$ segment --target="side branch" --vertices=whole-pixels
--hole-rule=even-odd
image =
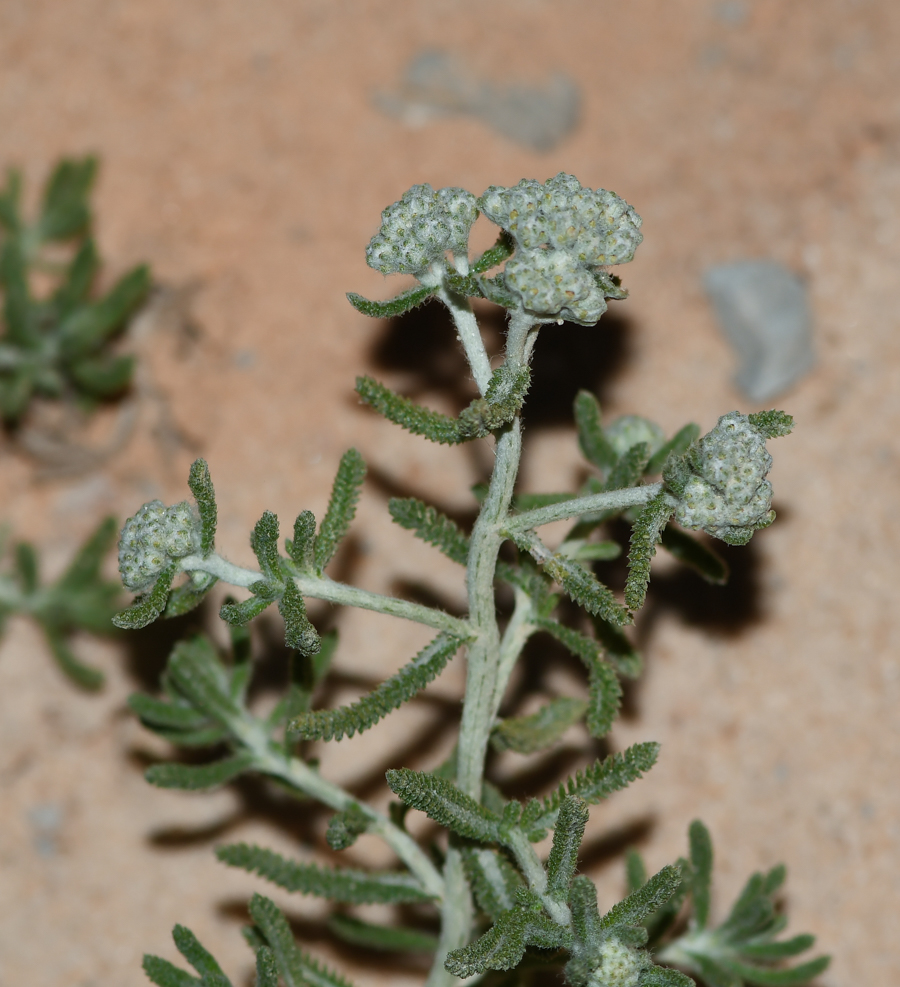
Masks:
[[[573,499],[512,515],[505,522],[504,528],[507,533],[522,532],[552,522],[609,510],[618,510],[645,504],[662,492],[664,485],[660,482],[652,484],[603,492]]]
[[[470,640],[475,636],[473,628],[468,622],[434,608],[364,590],[322,577],[307,574],[293,575],[293,581],[302,596],[341,605],[352,606],[406,619],[452,634],[465,640]],[[247,589],[251,588],[263,578],[258,571],[237,566],[214,553],[208,556],[190,555],[179,560],[179,568],[186,573],[201,572],[214,576],[221,581]]]

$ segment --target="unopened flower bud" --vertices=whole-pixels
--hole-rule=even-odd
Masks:
[[[119,570],[126,588],[139,593],[151,587],[161,572],[173,561],[194,553],[200,546],[199,520],[190,504],[185,501],[168,508],[158,499],[142,506],[135,515],[126,521],[120,537],[118,553]]]

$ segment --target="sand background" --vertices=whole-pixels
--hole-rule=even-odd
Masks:
[[[543,402],[528,420],[527,489],[555,489],[579,478],[579,461],[565,409],[578,386],[596,388],[609,414],[642,412],[671,431],[692,419],[708,430],[723,411],[753,408],[729,383],[734,359],[718,333],[699,281],[709,263],[767,255],[805,276],[816,318],[817,368],[778,402],[797,417],[796,434],[773,445],[778,523],[732,559],[736,579],[720,591],[660,566],[650,611],[639,630],[649,667],[611,741],[662,740],[663,758],[648,778],[593,812],[586,865],[608,903],[623,890],[622,868],[612,851],[636,839],[655,868],[683,852],[688,821],[702,815],[718,846],[715,907],[721,913],[751,870],[786,861],[792,929],[813,931],[835,960],[822,985],[900,983],[900,962],[894,934],[900,878],[900,686],[897,542],[900,205],[900,8],[889,0],[552,2],[224,0],[214,3],[0,0],[0,164],[22,167],[32,194],[60,154],[98,153],[103,167],[95,198],[106,280],[144,260],[165,289],[136,340],[160,399],[144,403],[134,441],[103,468],[73,479],[39,480],[37,465],[7,440],[0,448],[1,519],[42,547],[45,570],[54,574],[102,514],[129,515],[147,498],[182,499],[189,462],[207,457],[219,492],[221,550],[249,564],[248,531],[263,509],[277,510],[286,525],[302,507],[321,513],[341,451],[356,444],[374,467],[345,567],[362,585],[381,590],[424,575],[451,602],[461,602],[459,575],[387,522],[385,498],[397,488],[463,511],[489,450],[439,450],[368,415],[352,396],[353,376],[368,370],[449,411],[464,393],[448,328],[433,312],[393,328],[365,319],[346,304],[345,290],[385,298],[394,288],[365,266],[363,250],[383,208],[415,181],[482,189],[564,170],[623,195],[643,215],[645,242],[624,275],[632,297],[595,329],[548,328],[537,350],[547,367]],[[210,848],[223,840],[251,839],[305,856],[320,844],[324,818],[250,783],[201,797],[153,790],[140,777],[147,756],[163,750],[127,714],[126,694],[153,681],[172,638],[167,629],[118,643],[79,642],[109,675],[105,693],[84,696],[60,677],[33,626],[14,620],[0,649],[0,984],[95,987],[141,983],[144,950],[175,958],[168,932],[176,921],[191,926],[240,983],[249,983],[250,956],[239,935],[245,901],[263,883],[216,863]],[[372,96],[395,89],[410,58],[432,47],[456,53],[479,78],[541,84],[558,71],[576,81],[582,100],[579,128],[551,151],[527,150],[468,116],[406,122],[383,114]],[[368,792],[391,763],[438,763],[448,746],[435,712],[452,710],[464,673],[458,659],[419,706],[323,756],[323,770]],[[334,702],[395,670],[422,642],[417,629],[343,613]],[[340,964],[361,983],[419,983],[419,974],[346,949]],[[335,958],[314,903],[276,894],[315,953]],[[552,770],[587,761],[592,747],[576,730]],[[278,654],[275,623],[257,633],[259,649]],[[527,766],[513,757],[496,769],[513,784]],[[353,859],[378,855],[364,840]]]

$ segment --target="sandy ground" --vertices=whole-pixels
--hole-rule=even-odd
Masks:
[[[813,931],[835,959],[823,986],[900,983],[895,914],[900,884],[900,685],[897,541],[900,205],[900,8],[889,0],[552,2],[225,0],[214,3],[0,0],[0,162],[24,168],[32,190],[60,154],[99,153],[104,167],[95,202],[108,278],[145,259],[169,291],[194,287],[158,309],[139,344],[162,399],[144,406],[134,441],[102,470],[69,480],[39,481],[35,464],[7,442],[1,450],[2,520],[39,543],[51,574],[104,512],[125,516],[151,496],[181,500],[189,461],[206,456],[219,491],[222,551],[248,562],[247,532],[264,508],[288,521],[303,507],[321,513],[341,451],[358,445],[376,473],[360,512],[354,578],[375,589],[426,574],[449,601],[461,601],[458,576],[389,525],[384,506],[393,487],[463,510],[486,451],[437,450],[362,411],[351,393],[355,374],[372,370],[439,407],[453,407],[442,380],[455,365],[444,324],[424,318],[410,331],[368,321],[347,306],[345,290],[385,298],[392,289],[364,265],[363,250],[383,208],[415,181],[482,189],[565,170],[624,195],[644,217],[645,243],[624,275],[632,297],[595,330],[548,329],[537,354],[557,366],[552,393],[528,424],[527,488],[554,489],[578,477],[578,456],[563,410],[579,385],[597,388],[610,414],[643,412],[671,431],[692,419],[708,429],[725,410],[751,408],[730,383],[734,359],[717,332],[699,280],[710,263],[767,255],[806,277],[816,317],[817,368],[779,402],[797,417],[796,434],[774,445],[778,523],[738,556],[733,587],[713,592],[660,566],[651,611],[639,629],[649,666],[612,743],[660,739],[664,756],[647,779],[592,813],[586,862],[607,903],[622,891],[623,871],[611,851],[637,839],[654,867],[682,853],[688,821],[702,815],[718,844],[716,906],[721,913],[749,871],[786,861],[792,928]],[[106,692],[86,697],[60,678],[32,626],[14,621],[0,650],[0,984],[93,987],[142,983],[141,953],[175,956],[168,933],[175,921],[190,925],[242,984],[252,961],[239,933],[245,901],[262,883],[215,863],[210,848],[221,840],[253,839],[303,856],[320,844],[323,818],[251,785],[202,797],[156,791],[140,778],[147,755],[161,750],[127,715],[126,694],[154,679],[171,638],[163,632],[86,649],[109,673]],[[478,78],[540,85],[562,71],[582,94],[579,127],[549,152],[525,149],[473,117],[389,117],[374,96],[396,91],[409,59],[431,48],[453,52]],[[432,714],[458,696],[464,670],[456,664],[406,716],[323,754],[323,771],[375,791],[378,772],[419,752],[434,765],[448,746]],[[338,669],[374,680],[388,674],[421,644],[415,630],[344,614]],[[417,983],[420,976],[348,951],[341,965],[361,983]],[[279,895],[314,952],[334,959],[314,904]],[[526,764],[509,758],[497,770],[514,782]],[[576,761],[591,751],[577,732],[568,747]]]

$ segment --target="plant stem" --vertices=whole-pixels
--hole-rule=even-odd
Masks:
[[[328,781],[302,761],[274,750],[266,734],[255,723],[251,725],[244,722],[239,730],[240,738],[254,755],[257,770],[278,778],[337,811],[342,811],[355,804],[371,821],[367,831],[383,839],[417,878],[426,892],[440,900],[444,895],[444,881],[434,865],[415,840],[380,813],[365,803],[358,800],[338,786]]]
[[[476,383],[482,396],[486,393],[491,377],[492,372],[479,327],[475,316],[467,299],[441,288],[437,293],[437,297],[446,305],[453,319],[459,339],[464,349]]]
[[[647,503],[662,491],[663,483],[657,483],[603,492],[573,499],[523,512],[509,518],[505,525],[505,531],[512,532],[524,531],[546,524],[565,519],[608,510],[619,510]]]
[[[356,607],[406,619],[468,639],[473,636],[474,630],[470,622],[456,618],[440,610],[392,597],[367,591],[322,577],[308,574],[294,575],[294,583],[303,596],[341,605]],[[182,571],[189,573],[196,571],[207,573],[226,583],[248,589],[264,578],[260,572],[235,565],[213,552],[208,556],[192,555],[182,558],[179,563]]]

